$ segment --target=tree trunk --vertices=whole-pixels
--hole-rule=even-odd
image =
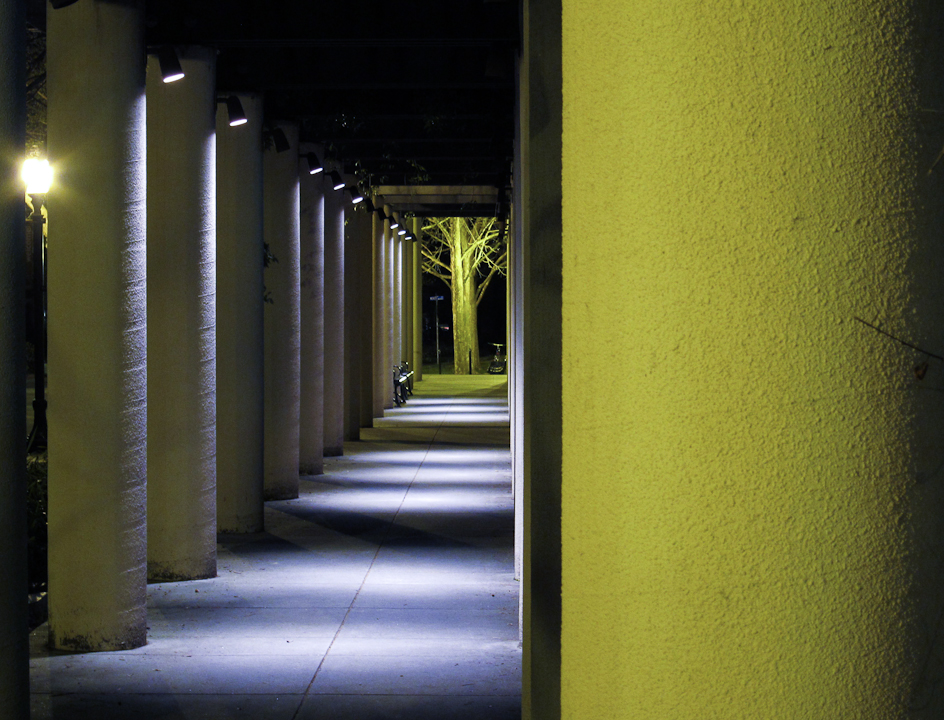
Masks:
[[[475,269],[472,265],[470,250],[471,237],[464,218],[453,218],[455,243],[450,254],[451,258],[454,361],[455,375],[470,374],[470,356],[472,375],[478,373],[479,353],[476,294],[477,288]]]

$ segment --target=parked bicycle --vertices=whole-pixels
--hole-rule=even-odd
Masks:
[[[491,343],[496,349],[495,354],[488,367],[487,372],[490,374],[505,374],[506,370],[506,357],[502,351],[504,344]]]
[[[412,389],[414,372],[411,370],[408,362],[404,361],[402,364],[393,366],[394,403],[398,408],[407,401],[408,396],[413,394]]]

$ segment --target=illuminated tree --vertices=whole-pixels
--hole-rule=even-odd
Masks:
[[[478,372],[479,346],[477,323],[479,305],[494,276],[505,274],[507,266],[507,247],[495,218],[473,218],[452,217],[448,218],[429,218],[425,228],[422,248],[423,260],[423,271],[443,280],[450,288],[452,300],[454,357],[455,374],[467,374],[469,370],[469,358],[471,353],[473,374]]]

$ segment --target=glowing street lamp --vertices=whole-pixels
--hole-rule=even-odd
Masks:
[[[53,171],[47,160],[40,160],[35,158],[31,158],[24,161],[21,173],[21,177],[26,184],[26,192],[31,196],[38,194],[45,195],[49,190],[53,176]]]
[[[24,162],[21,176],[26,185],[26,192],[32,200],[33,211],[28,220],[31,230],[33,265],[33,293],[35,388],[33,404],[34,414],[34,422],[27,441],[27,453],[47,448],[47,432],[45,386],[46,337],[45,246],[43,234],[44,219],[42,215],[42,208],[46,194],[50,188],[53,176],[52,169],[47,160],[29,159]]]

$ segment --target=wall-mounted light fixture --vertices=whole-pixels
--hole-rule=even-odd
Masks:
[[[350,193],[352,200],[352,204],[357,204],[364,201],[364,197],[356,185],[350,185],[346,187],[346,191]]]
[[[186,77],[174,47],[169,45],[159,46],[157,52],[157,56],[161,71],[163,83],[171,83]]]
[[[345,183],[340,174],[336,171],[332,171],[329,176],[333,185],[333,189],[336,191],[343,189],[345,187]]]
[[[309,174],[314,175],[323,172],[324,168],[323,164],[316,153],[310,152],[305,155],[309,169]]]
[[[288,151],[291,147],[288,139],[284,131],[280,127],[276,127],[271,130],[271,136],[277,153],[282,153]]]
[[[238,97],[234,95],[229,95],[218,99],[226,103],[229,120],[229,125],[233,127],[245,124],[249,121],[245,113],[243,107]]]

